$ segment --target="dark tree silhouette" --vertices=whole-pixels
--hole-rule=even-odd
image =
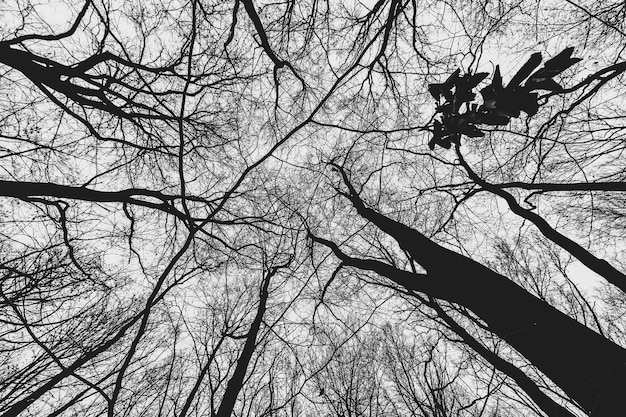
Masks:
[[[391,280],[408,291],[423,293],[439,299],[459,304],[468,308],[487,324],[488,328],[520,352],[577,402],[594,415],[608,415],[621,407],[624,402],[622,393],[626,386],[623,376],[625,370],[620,361],[626,354],[626,350],[584,326],[533,296],[503,276],[470,259],[434,243],[418,231],[406,226],[367,207],[349,180],[345,171],[338,167],[348,191],[343,194],[353,205],[358,214],[395,239],[403,250],[417,263],[425,269],[426,275],[403,270],[376,260],[354,258],[346,254],[335,244],[322,238],[310,235],[314,241],[330,248],[337,257],[346,265],[375,272]],[[563,411],[548,402],[541,404],[546,413],[559,415]]]
[[[10,0],[0,5],[0,405],[0,416],[299,416],[352,415],[466,417],[489,416],[615,416],[624,410],[626,325],[625,201],[625,10],[623,2],[566,1],[420,2],[409,0],[354,2],[232,0],[228,2],[197,0],[166,2],[84,0],[45,2]]]

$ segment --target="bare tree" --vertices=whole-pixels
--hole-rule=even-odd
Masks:
[[[272,3],[252,0],[151,2],[90,0],[47,3],[17,0],[0,5],[0,331],[0,415],[20,415],[309,415],[323,413],[354,415],[610,415],[623,406],[624,374],[624,162],[624,4],[575,1],[418,2],[411,0],[380,0],[370,4],[315,1]],[[444,129],[434,99],[450,74],[484,74],[466,94],[494,85],[495,64],[502,82],[523,86],[518,70],[529,57],[557,57],[563,49],[582,59],[554,76],[559,89],[535,78],[535,106],[524,114],[462,132],[430,140]],[[475,95],[474,105],[488,108],[490,99]]]

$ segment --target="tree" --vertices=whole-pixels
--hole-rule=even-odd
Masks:
[[[426,2],[382,0],[367,4],[312,1],[272,3],[251,0],[150,2],[58,1],[53,6],[21,0],[3,4],[0,31],[0,169],[0,320],[0,415],[284,415],[351,414],[609,416],[623,407],[624,375],[624,189],[623,135],[624,51],[623,4],[568,1]],[[448,97],[451,84],[469,109],[464,114]],[[598,292],[586,283],[585,267],[599,275]],[[549,66],[564,59],[570,64],[550,73]]]

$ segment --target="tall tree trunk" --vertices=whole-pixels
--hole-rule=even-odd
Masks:
[[[419,232],[366,207],[341,170],[350,192],[346,194],[360,215],[394,238],[405,251],[428,272],[424,275],[414,274],[394,268],[381,262],[352,258],[342,253],[336,245],[322,239],[316,240],[327,245],[348,265],[375,271],[410,290],[423,292],[433,297],[457,303],[468,308],[488,324],[490,330],[508,343],[540,370],[592,416],[615,416],[618,410],[626,410],[626,350],[534,296],[507,278],[471,259],[438,245]]]
[[[266,310],[267,302],[269,295],[269,286],[271,278],[278,270],[278,268],[272,268],[264,278],[260,294],[259,305],[256,313],[247,335],[243,349],[240,355],[234,372],[229,380],[219,408],[215,417],[230,417],[233,411],[239,394],[242,389],[248,366],[256,348],[256,341],[263,319]]]

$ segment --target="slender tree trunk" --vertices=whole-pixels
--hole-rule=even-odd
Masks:
[[[256,341],[263,319],[266,310],[267,300],[269,296],[268,290],[270,281],[273,275],[277,272],[278,268],[272,268],[264,278],[260,294],[259,305],[253,321],[248,332],[245,343],[232,376],[229,380],[219,408],[215,417],[229,417],[232,413],[238,396],[242,388],[247,369],[256,347]]]

